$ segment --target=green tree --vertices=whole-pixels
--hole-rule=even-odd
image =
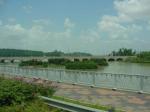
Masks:
[[[114,56],[134,56],[136,53],[137,52],[131,49],[123,48],[121,48],[117,51],[112,51],[111,55],[112,54]]]

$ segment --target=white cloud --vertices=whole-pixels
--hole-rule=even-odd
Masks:
[[[118,14],[119,17],[124,20],[128,20],[126,21],[130,20],[134,21],[135,20],[145,20],[150,19],[150,0],[115,0],[114,5],[117,10]]]
[[[101,32],[105,32],[109,38],[115,38],[113,39],[119,38],[121,39],[125,38],[129,38],[138,32],[142,31],[143,27],[141,24],[137,24],[139,20],[143,22],[148,21],[150,18],[150,13],[149,15],[150,9],[150,0],[115,0],[114,3],[114,7],[116,8],[117,14],[116,16],[106,15],[105,14],[97,24],[100,31]]]
[[[120,38],[121,39],[130,37],[131,32],[132,33],[136,33],[138,31],[142,30],[142,27],[135,24],[125,25],[127,26],[125,26],[120,23],[120,19],[119,19],[115,16],[103,16],[103,18],[96,24],[98,24],[98,28],[101,33],[106,32],[109,38],[113,38],[116,39]]]
[[[147,26],[147,30],[150,30],[150,21],[149,21]]]
[[[72,28],[73,29],[75,25],[70,19],[71,18],[65,18],[64,25],[64,30],[65,28],[64,34],[66,37],[70,37],[72,32]]]
[[[31,13],[32,9],[32,6],[31,5],[27,5],[22,7],[25,12],[27,13]]]
[[[8,18],[8,22],[13,23],[17,22],[16,21],[16,19],[14,18]]]
[[[64,28],[67,29],[68,29],[72,28],[76,25],[72,22],[71,21],[69,18],[66,18],[64,22]]]
[[[1,33],[0,38],[1,41],[0,42],[0,47],[5,48],[9,47],[10,48],[20,48],[24,47],[24,42],[23,42],[26,36],[26,30],[19,24],[11,25],[7,24],[9,25],[1,25],[0,28],[0,35]]]
[[[87,29],[89,30],[82,31],[80,35],[80,39],[86,43],[89,43],[87,44],[92,43],[93,43],[100,39],[100,35],[99,32],[92,29]]]
[[[25,29],[19,24],[14,24],[16,25],[5,25],[5,28],[10,31],[18,33],[23,32],[24,32]]]
[[[149,31],[150,29],[150,22],[148,18],[150,18],[148,11],[150,12],[149,7],[149,0],[115,0],[114,3],[114,8],[115,6],[117,15],[115,16],[109,15],[105,15],[98,21],[94,27],[85,29],[81,29],[81,32],[76,33],[75,31],[74,33],[75,23],[70,20],[70,18],[65,18],[62,31],[57,31],[53,30],[51,25],[51,21],[47,19],[43,19],[33,20],[31,27],[26,28],[20,24],[17,24],[17,20],[13,25],[9,24],[5,25],[0,20],[0,47],[21,48],[25,49],[42,50],[50,51],[55,49],[67,51],[67,52],[72,51],[78,51],[91,52],[97,54],[102,53],[116,49],[120,47],[143,48],[149,48],[150,41],[144,40],[146,41],[140,41],[146,39],[142,36],[141,38],[139,34],[144,34],[143,33],[143,29],[146,27]],[[32,9],[32,6],[24,6],[24,10],[28,13],[30,13]],[[147,27],[142,24],[137,24],[145,21],[148,22]],[[10,18],[9,22],[13,21]],[[140,22],[136,22],[139,21],[140,19]]]
[[[46,26],[51,24],[51,21],[47,19],[35,19],[37,20],[33,20],[33,23],[40,25],[46,25]]]
[[[48,30],[45,30],[45,26],[41,24],[35,24],[34,22],[30,28],[26,28],[24,27],[20,24],[13,24],[1,25],[0,28],[0,39],[1,39],[0,43],[0,47],[20,48],[25,49],[43,50],[50,50],[59,49],[63,50],[67,48],[69,44],[70,46],[71,38],[70,39],[72,31],[71,28],[73,27],[68,27],[62,31],[56,31],[56,32]],[[45,21],[35,21],[39,23],[44,22],[45,24]],[[65,22],[64,23],[65,25]]]
[[[96,44],[102,44],[98,46],[100,47],[100,46],[104,47],[103,50],[109,49],[110,50],[117,49],[121,47],[125,47],[136,48],[144,49],[149,48],[150,41],[148,41],[149,39],[146,38],[150,33],[149,33],[144,30],[146,26],[142,23],[147,23],[150,19],[150,0],[115,0],[114,2],[114,6],[116,10],[117,15],[116,16],[108,15],[104,15],[97,23],[97,27],[95,27],[99,30],[95,30],[96,34],[100,35],[100,39],[93,36],[95,38],[93,39],[90,38],[86,41],[90,40],[94,43],[93,45],[98,48],[99,47],[94,45]],[[88,47],[90,44],[91,43],[88,43]],[[140,41],[142,40],[146,40],[146,41]],[[143,33],[145,33],[144,37],[143,34]],[[148,27],[149,30],[150,28],[150,27]],[[149,25],[150,26],[150,22]]]
[[[67,42],[71,34],[70,32],[66,32],[69,30],[65,30],[61,32],[47,31],[43,30],[45,29],[45,26],[41,25],[38,25],[34,24],[27,32],[28,36],[26,40],[26,43],[25,43],[27,47],[35,49],[46,50],[52,49],[50,50],[58,49],[67,48],[65,47],[63,46],[67,46]]]
[[[114,6],[116,9],[118,15],[114,16],[108,15],[104,15],[100,21],[98,22],[98,26],[99,30],[107,33],[109,38],[128,38],[133,34],[137,33],[137,32],[142,30],[142,26],[141,26],[137,24],[136,23],[137,20],[144,21],[146,21],[150,19],[150,13],[149,15],[150,9],[150,0],[115,0],[114,2]]]
[[[125,28],[119,24],[118,18],[114,16],[103,16],[102,18],[98,23],[98,27],[100,30],[112,32],[112,31],[125,30]]]
[[[31,27],[27,28],[26,28],[20,24],[9,24],[0,26],[0,39],[1,39],[0,43],[0,47],[5,48],[14,48],[29,49],[38,50],[51,51],[56,49],[66,51],[66,52],[81,51],[90,52],[90,49],[88,48],[91,48],[93,52],[97,49],[98,43],[98,35],[96,31],[90,30],[86,31],[82,37],[80,36],[76,38],[72,33],[72,27],[68,27],[61,31],[56,31],[44,30],[46,26],[41,25],[39,24],[35,24],[33,23]],[[95,41],[97,44],[92,45]],[[71,23],[73,24],[72,21]],[[65,25],[65,22],[64,23]],[[92,47],[93,46],[95,47]]]

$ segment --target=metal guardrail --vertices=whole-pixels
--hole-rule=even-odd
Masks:
[[[96,109],[88,107],[75,104],[62,101],[50,98],[42,96],[39,97],[42,98],[48,105],[58,108],[68,111],[73,112],[107,112],[105,111]]]

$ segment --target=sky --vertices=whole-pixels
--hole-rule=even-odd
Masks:
[[[131,48],[135,50],[140,51],[150,50],[150,0],[0,0],[0,48],[7,48],[24,49],[35,50],[48,51],[60,50],[64,52],[86,52],[94,54],[105,54],[109,53],[113,50],[116,50],[123,47],[127,48]]]

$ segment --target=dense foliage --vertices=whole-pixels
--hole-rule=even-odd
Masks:
[[[63,53],[65,52],[54,50],[56,51],[45,53],[45,56],[93,56],[89,53],[78,52],[68,53]]]
[[[66,54],[64,52],[55,50],[56,51],[50,52],[45,53],[45,56],[64,56]]]
[[[148,52],[145,51],[143,52],[142,52],[138,54],[137,53],[137,57],[145,60],[150,61],[150,51],[146,51]]]
[[[64,64],[70,62],[70,60],[62,58],[58,59],[48,59],[48,64],[52,64],[61,65],[66,65]]]
[[[90,60],[86,59],[81,61],[77,59],[72,62],[70,60],[61,58],[59,59],[49,59],[48,62],[37,61],[37,60],[24,61],[19,64],[21,66],[32,66],[47,67],[52,65],[56,65],[56,67],[59,66],[63,66],[67,69],[97,69],[99,65],[100,66],[104,66],[108,65],[107,61],[104,59],[92,59]]]
[[[63,53],[65,52],[54,50],[56,51],[50,52],[46,52],[38,51],[26,50],[12,49],[0,49],[0,57],[19,57],[26,56],[24,57],[33,56],[91,56],[91,54],[87,53],[78,52],[68,53]]]
[[[108,64],[106,60],[107,59],[92,59],[90,60],[96,63],[101,66],[107,66]]]
[[[78,52],[74,52],[72,53],[67,53],[66,56],[92,56],[92,54],[88,53]]]
[[[123,48],[121,48],[117,51],[111,51],[113,52],[109,55],[118,56],[133,56],[137,53],[131,49]]]
[[[8,79],[0,77],[0,112],[61,112],[62,110],[52,107],[51,107],[46,104],[40,99],[36,96],[41,95],[47,96],[51,97],[54,92],[54,89],[51,87],[47,87],[40,85],[30,84],[23,82],[12,79]],[[64,112],[66,112],[65,110]]]
[[[91,61],[79,62],[75,61],[77,62],[74,62],[66,63],[65,66],[67,69],[97,69],[98,67],[98,66],[95,62]]]
[[[132,57],[131,59],[131,57],[126,60],[126,61],[130,62],[141,63],[150,63],[150,51],[143,51],[145,52],[141,52],[137,54],[137,57]]]
[[[30,60],[28,61],[23,61],[18,65],[21,66],[37,66],[44,67],[48,67],[48,63],[46,62],[39,61],[35,60]]]
[[[39,51],[23,50],[13,49],[0,49],[0,57],[15,57],[28,56],[43,56],[43,52]]]
[[[53,89],[49,87],[45,87],[41,85],[37,85],[39,86],[33,84],[29,84],[24,82],[14,80],[6,79],[0,77],[0,106],[4,106],[14,104],[20,104],[27,101],[30,101],[36,98],[38,94],[39,95],[50,96],[54,93],[54,90]]]
[[[56,108],[51,107],[46,104],[42,101],[38,99],[31,101],[26,103],[13,105],[0,107],[0,112],[60,112],[62,111]]]

